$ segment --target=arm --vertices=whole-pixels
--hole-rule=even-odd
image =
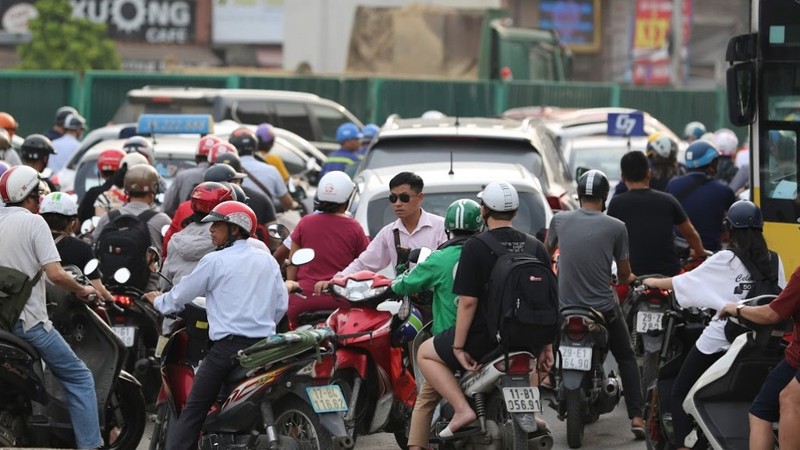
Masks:
[[[95,288],[99,296],[103,299],[107,301],[113,301],[114,299],[113,295],[106,289],[102,282],[100,278],[96,278],[98,279],[90,280],[90,282]]]
[[[455,329],[455,334],[453,346],[454,353],[456,357],[465,369],[472,371],[478,370],[480,366],[463,350],[477,307],[478,301],[478,297],[462,296],[458,297],[458,305]]]
[[[44,265],[43,267],[48,279],[59,287],[69,291],[77,295],[82,299],[86,299],[90,295],[97,293],[94,287],[90,286],[83,286],[76,281],[61,267],[60,262],[52,262]]]
[[[400,295],[407,295],[417,293],[429,288],[433,288],[435,279],[437,274],[434,270],[432,260],[436,259],[433,255],[422,263],[417,265],[411,270],[398,275],[392,282],[392,291]]]
[[[745,306],[737,311],[737,303],[728,303],[720,311],[718,315],[721,318],[725,318],[729,316],[736,317],[741,317],[755,323],[764,325],[778,323],[783,319],[778,313],[771,308],[769,304],[758,306]]]
[[[193,271],[189,274],[183,277],[178,284],[173,287],[168,293],[155,296],[151,296],[149,292],[147,298],[162,314],[176,313],[182,310],[184,305],[190,302],[196,297],[206,295],[209,274],[214,272],[209,258],[203,257]]]
[[[393,245],[392,229],[390,225],[383,228],[369,244],[364,252],[363,252],[344,269],[337,274],[337,276],[346,276],[362,270],[378,271],[391,264],[391,255],[395,253]]]
[[[630,265],[630,261],[627,259],[625,260],[616,260],[617,268],[618,282],[621,283],[628,284],[634,281],[636,277],[632,274]]]
[[[293,240],[291,249],[289,253],[288,258],[289,263],[286,269],[286,277],[287,281],[297,281],[297,275],[298,267],[291,264],[291,258],[296,251],[300,249],[300,245],[295,241]]]
[[[296,209],[300,206],[293,199],[287,191],[286,193],[279,197],[280,204],[286,211]]]
[[[644,285],[650,287],[658,289],[669,290],[673,290],[673,286],[672,277],[667,278],[647,278],[642,281]]]
[[[686,240],[690,247],[693,253],[695,258],[704,259],[706,254],[699,235],[688,218],[685,221],[677,226],[681,234]]]

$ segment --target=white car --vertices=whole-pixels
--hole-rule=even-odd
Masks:
[[[396,219],[391,205],[388,200],[390,180],[400,172],[408,171],[419,175],[424,181],[424,196],[422,208],[426,211],[443,217],[448,206],[457,199],[468,198],[478,201],[477,195],[491,181],[501,180],[509,182],[517,189],[520,199],[520,207],[513,223],[517,229],[542,239],[553,215],[538,179],[532,175],[520,164],[484,162],[480,163],[468,162],[456,163],[452,168],[454,174],[450,174],[451,167],[449,163],[431,163],[384,167],[362,171],[355,178],[357,189],[350,207],[350,211],[355,219],[361,224],[367,234],[372,238],[386,225]]]

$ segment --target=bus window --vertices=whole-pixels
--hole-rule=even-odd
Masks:
[[[795,132],[783,130],[768,130],[767,135],[766,152],[763,152],[766,160],[762,168],[762,178],[764,182],[765,193],[770,199],[791,200],[797,199],[797,136]]]

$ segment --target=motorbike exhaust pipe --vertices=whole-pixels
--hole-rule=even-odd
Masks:
[[[530,449],[545,450],[549,450],[553,448],[554,442],[552,436],[549,434],[533,437],[528,439],[528,448]]]
[[[613,377],[608,377],[605,381],[603,388],[605,395],[609,397],[617,397],[619,394],[619,383],[617,378]]]
[[[334,447],[338,449],[345,450],[349,450],[354,448],[355,442],[352,437],[348,436],[344,436],[340,437],[334,437]]]

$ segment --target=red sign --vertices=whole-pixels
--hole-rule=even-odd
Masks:
[[[634,84],[643,85],[666,85],[672,83],[671,54],[671,44],[672,0],[636,0],[632,49],[633,59],[632,76]],[[682,22],[683,34],[683,45],[681,50],[681,68],[685,67],[688,55],[688,43],[690,38],[692,15],[692,0],[683,0]]]

